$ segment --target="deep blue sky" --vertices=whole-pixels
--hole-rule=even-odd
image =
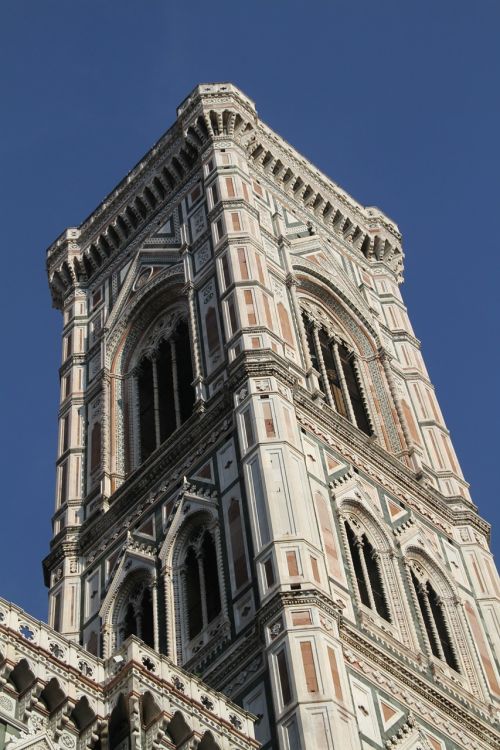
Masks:
[[[232,81],[254,99],[262,119],[363,204],[378,206],[397,222],[403,234],[406,257],[404,295],[462,465],[482,515],[500,527],[498,500],[499,353],[498,349],[499,199],[500,69],[498,47],[500,5],[497,0],[423,0],[411,3],[398,0],[235,0],[178,2],[161,0],[2,0],[0,7],[0,211],[2,227],[2,319],[1,414],[2,502],[0,560],[0,594],[42,618],[47,615],[40,561],[48,549],[53,499],[61,319],[51,306],[45,275],[45,249],[65,227],[79,224],[173,122],[176,107],[198,82]],[[492,540],[499,550],[499,529]]]

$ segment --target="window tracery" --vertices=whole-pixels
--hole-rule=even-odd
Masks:
[[[356,355],[331,327],[325,315],[315,315],[311,305],[302,310],[302,320],[312,365],[320,375],[319,382],[320,388],[329,404],[335,411],[355,425],[367,435],[371,435],[373,432],[363,392]]]

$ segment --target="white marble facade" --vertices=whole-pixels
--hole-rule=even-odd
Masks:
[[[489,526],[477,513],[459,465],[400,292],[404,257],[397,225],[377,209],[361,206],[259,120],[254,103],[231,84],[199,85],[179,107],[174,125],[80,228],[69,228],[48,250],[48,273],[53,300],[64,316],[59,445],[53,544],[44,564],[50,593],[50,626],[106,664],[130,643],[196,675],[257,718],[254,735],[266,750],[399,748],[433,750],[483,749],[496,747],[495,710],[500,694],[498,671],[498,579],[488,546]],[[150,742],[144,722],[127,736],[127,742]],[[227,735],[213,747],[240,747]],[[170,748],[168,732],[152,742]],[[196,743],[209,743],[199,728]]]

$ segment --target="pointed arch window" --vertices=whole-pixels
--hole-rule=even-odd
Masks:
[[[419,579],[412,569],[411,577],[424,629],[432,654],[439,659],[443,660],[453,669],[458,672],[460,671],[450,635],[443,603],[429,580]]]
[[[363,396],[355,356],[342,341],[328,332],[304,311],[302,317],[312,364],[320,376],[319,381],[320,387],[331,407],[369,436],[373,433]]]
[[[217,554],[214,538],[211,532],[207,528],[197,529],[191,536],[186,550],[183,557],[183,593],[187,622],[185,627],[188,641],[200,637],[203,633],[221,614],[221,596],[219,580]]]
[[[186,321],[180,321],[172,335],[167,339],[163,339],[152,354],[144,355],[140,361],[136,377],[138,404],[138,427],[140,447],[140,459],[141,463],[173,433],[192,413],[194,403],[193,374],[189,333]]]
[[[144,643],[152,648],[155,646],[154,629],[154,607],[151,586],[143,581],[132,588],[129,595],[123,604],[118,619],[118,643],[122,642],[132,635],[136,636],[145,642]]]
[[[350,523],[345,520],[345,529],[357,587],[360,599],[362,604],[378,613],[386,622],[391,622],[391,617],[385,593],[377,554],[365,533],[356,534]]]

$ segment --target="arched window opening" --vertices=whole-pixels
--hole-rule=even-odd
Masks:
[[[188,546],[183,558],[183,593],[185,610],[187,617],[186,634],[189,641],[201,637],[204,631],[221,614],[221,596],[219,582],[217,554],[214,538],[209,531],[198,527],[190,537]]]
[[[188,326],[185,321],[180,321],[170,337],[161,341],[154,351],[142,357],[139,364],[137,376],[137,386],[139,406],[140,461],[145,461],[149,455],[191,416],[194,403],[193,374]]]
[[[354,423],[357,427],[368,435],[373,434],[364,402],[355,362],[354,354],[350,352],[342,341],[328,332],[305,312],[302,318],[305,327],[306,337],[312,364],[320,376],[319,383],[322,390],[331,406],[345,418]]]
[[[365,534],[356,535],[351,525],[346,521],[345,526],[349,549],[360,599],[363,605],[375,611],[388,622],[392,622],[386,598],[376,552]]]
[[[411,577],[424,627],[431,651],[434,656],[444,661],[453,669],[458,672],[460,671],[451,641],[444,611],[443,603],[430,582],[419,580],[412,569]]]
[[[132,589],[130,594],[122,607],[121,614],[118,619],[118,626],[119,644],[132,635],[136,636],[142,640],[150,647],[154,649],[154,614],[152,593],[149,585],[141,582]]]

